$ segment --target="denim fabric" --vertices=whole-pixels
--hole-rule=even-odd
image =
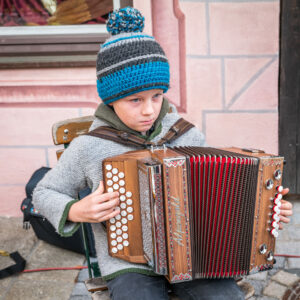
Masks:
[[[181,300],[202,300],[206,299],[221,300],[240,300],[244,299],[244,295],[233,279],[218,279],[214,280],[204,279],[199,279],[187,282],[179,283],[170,285],[164,276],[149,276],[138,273],[127,273],[117,277],[114,279],[107,282],[110,294],[112,300],[132,300],[136,299],[151,300],[169,300],[168,290],[172,290]]]

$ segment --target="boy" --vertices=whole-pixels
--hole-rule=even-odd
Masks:
[[[123,145],[107,140],[90,136],[80,136],[72,142],[61,158],[57,166],[48,173],[35,189],[33,196],[35,206],[41,213],[47,217],[61,235],[66,236],[72,235],[79,228],[79,222],[92,222],[99,265],[103,278],[108,281],[108,286],[112,299],[168,299],[168,290],[169,286],[164,276],[157,276],[147,265],[130,263],[108,256],[107,238],[105,229],[100,222],[105,221],[119,214],[119,192],[104,193],[102,178],[102,163],[103,159],[136,149],[132,146]],[[108,30],[114,35],[102,45],[97,57],[97,86],[99,95],[103,102],[95,112],[95,120],[89,130],[105,125],[134,134],[152,142],[156,142],[167,133],[169,129],[180,117],[176,112],[170,113],[170,105],[163,95],[169,88],[169,64],[164,52],[160,46],[153,37],[141,33],[143,28],[143,18],[137,10],[127,7],[111,14],[108,21]],[[198,280],[172,285],[172,289],[183,299],[244,299],[243,295],[233,279],[221,280]],[[205,141],[203,134],[197,128],[193,128],[171,143],[170,146],[205,146]],[[92,193],[78,202],[77,198],[78,192],[88,185],[92,189]],[[289,204],[284,203],[286,210],[285,215],[289,215],[291,211]]]

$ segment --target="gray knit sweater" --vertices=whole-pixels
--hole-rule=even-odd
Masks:
[[[87,186],[91,188],[92,192],[96,190],[102,177],[102,160],[108,157],[119,155],[127,151],[136,150],[134,147],[122,145],[108,140],[90,136],[80,136],[73,140],[69,146],[64,152],[56,166],[50,171],[45,176],[38,184],[33,193],[33,203],[36,209],[49,220],[56,229],[58,233],[64,236],[70,236],[78,229],[79,224],[68,221],[67,217],[70,206],[77,201],[77,196],[79,191]],[[97,256],[101,273],[105,280],[111,279],[120,274],[128,272],[137,272],[151,275],[153,273],[147,265],[139,264],[134,264],[109,256],[105,228],[100,224],[97,223],[92,225],[95,238]],[[205,137],[198,129],[194,127],[170,144],[170,146],[205,146]],[[162,138],[170,128],[180,117],[176,112],[166,114],[162,122],[162,131],[151,141],[156,142]],[[89,130],[92,130],[100,126],[108,125],[97,117]]]

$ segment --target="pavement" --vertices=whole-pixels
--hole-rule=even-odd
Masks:
[[[27,273],[23,273],[0,280],[0,300],[35,300],[39,299],[48,300],[88,300],[92,299],[105,300],[110,299],[107,291],[98,294],[93,296],[89,294],[85,286],[84,281],[89,278],[87,268],[80,271],[76,270],[50,271]],[[73,252],[56,247],[37,239],[32,229],[24,230],[22,226],[22,218],[16,218],[0,217],[0,250],[5,250],[9,252],[18,251],[27,260],[26,269],[31,269],[51,267],[71,267],[81,265],[86,265],[84,256]],[[272,270],[267,271],[244,277],[239,283],[247,295],[247,299],[254,300],[276,300],[280,299],[287,300],[300,300],[300,258],[280,257],[276,257],[277,262]],[[300,255],[300,199],[291,199],[295,209],[290,224],[284,226],[284,230],[280,232],[279,237],[276,242],[276,254]],[[10,258],[0,256],[0,270],[14,263]],[[179,299],[170,294],[170,299]]]

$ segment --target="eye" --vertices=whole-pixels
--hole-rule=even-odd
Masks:
[[[157,99],[161,97],[159,96],[162,96],[162,94],[158,93],[154,95],[153,98],[153,99]]]
[[[139,98],[136,98],[128,100],[133,103],[137,103],[141,100]]]

